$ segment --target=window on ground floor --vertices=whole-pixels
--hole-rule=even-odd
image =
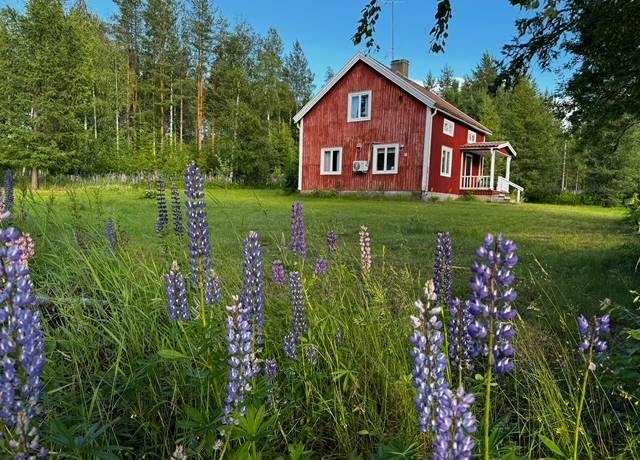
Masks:
[[[398,172],[399,144],[378,144],[373,146],[373,174],[394,174]]]
[[[330,148],[323,148],[321,151],[321,175],[340,175],[342,171],[342,147],[332,147]]]
[[[453,151],[453,149],[447,146],[443,146],[441,151],[441,155],[440,176],[451,177]]]

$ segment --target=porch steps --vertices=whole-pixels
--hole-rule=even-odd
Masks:
[[[492,202],[501,203],[511,203],[512,201],[510,193],[500,192],[496,194],[493,194],[491,200]]]

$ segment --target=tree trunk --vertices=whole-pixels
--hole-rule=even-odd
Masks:
[[[34,166],[31,171],[31,186],[32,190],[38,190],[39,186],[39,181],[38,168]]]
[[[98,136],[97,125],[97,111],[96,102],[95,87],[95,83],[92,88],[92,94],[93,114],[93,122],[94,134],[94,138],[96,141]]]
[[[119,102],[118,81],[117,62],[114,66],[115,82],[115,115],[116,147],[116,157],[119,158]]]
[[[196,117],[196,132],[197,138],[198,154],[202,148],[202,144],[204,137],[204,68],[202,64],[200,64],[198,70],[197,84]]]
[[[165,121],[164,100],[164,80],[162,77],[160,80],[160,122],[159,126],[160,142],[160,153],[162,154],[164,150],[164,138],[165,132],[164,125]]]

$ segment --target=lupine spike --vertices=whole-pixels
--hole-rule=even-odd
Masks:
[[[227,393],[225,399],[224,415],[221,422],[226,425],[237,424],[236,412],[246,416],[247,408],[245,403],[246,395],[252,391],[252,379],[258,375],[259,367],[255,358],[253,347],[254,341],[251,323],[251,311],[238,298],[234,296],[234,304],[227,307],[229,314],[227,318],[227,339],[230,370],[228,376]]]
[[[164,178],[160,175],[159,175],[156,182],[157,189],[156,196],[158,215],[155,228],[157,233],[163,233],[165,230],[168,223],[168,214],[166,201],[165,186]]]
[[[213,269],[209,269],[205,275],[205,281],[204,290],[205,302],[208,306],[222,301],[222,283],[221,279],[219,275],[215,273]]]
[[[273,282],[280,285],[286,282],[287,277],[284,265],[282,261],[278,260],[272,262],[272,278]]]
[[[472,291],[472,296],[469,302],[469,311],[474,317],[473,321],[469,324],[468,331],[477,343],[476,352],[493,353],[494,357],[494,367],[499,374],[511,371],[514,367],[513,357],[515,353],[512,343],[516,333],[513,321],[517,315],[517,311],[512,305],[517,296],[513,286],[515,279],[513,271],[518,262],[516,244],[511,240],[504,238],[501,234],[496,237],[489,233],[485,238],[484,244],[476,251],[479,261],[472,265],[473,276],[471,281]],[[487,345],[491,340],[489,336],[492,330],[495,338],[493,350],[488,350]]]
[[[434,441],[434,460],[471,460],[475,446],[475,442],[472,436],[477,428],[477,421],[471,409],[475,399],[473,393],[465,393],[461,386],[455,393],[446,387],[441,394],[436,412],[436,437]]]
[[[451,234],[449,232],[437,233],[436,244],[436,250],[434,272],[434,277],[435,291],[438,304],[442,305],[451,306],[452,300],[453,270],[453,246]]]
[[[117,248],[118,242],[117,232],[114,220],[112,218],[108,218],[106,224],[105,230],[108,242],[113,249]]]
[[[301,276],[299,272],[295,271],[289,273],[290,289],[290,293],[292,308],[293,329],[285,338],[285,355],[294,360],[299,360],[299,355],[298,350],[300,337],[308,333],[309,327],[307,316],[307,308]]]
[[[14,194],[14,177],[12,169],[8,169],[5,173],[4,181],[5,189],[5,194],[4,199],[7,210],[10,214],[13,210],[14,200],[15,195]]]
[[[180,270],[178,263],[174,261],[169,272],[165,277],[167,289],[168,306],[171,319],[175,321],[180,320],[190,320],[190,311],[188,303],[187,292],[184,277]]]
[[[177,186],[173,185],[171,189],[172,206],[172,210],[175,235],[182,239],[184,235],[183,215],[182,210],[180,196]]]
[[[303,204],[299,202],[295,202],[292,206],[291,223],[291,246],[293,254],[302,258],[307,258],[307,240],[304,216],[304,208]]]
[[[600,337],[604,334],[608,334],[610,330],[610,315],[606,314],[601,317],[594,316],[592,323],[591,325],[584,316],[580,315],[577,320],[581,338],[580,351],[584,353],[593,352],[599,354],[605,352],[607,349],[607,343]]]
[[[337,233],[334,231],[329,231],[326,238],[327,240],[327,244],[329,252],[333,252],[337,250],[338,248]]]
[[[14,227],[0,230],[0,360],[3,364],[0,374],[0,420],[17,437],[9,445],[16,453],[16,457],[29,454],[31,459],[46,456],[46,449],[42,449],[38,444],[37,429],[29,424],[41,411],[40,404],[43,386],[42,375],[46,363],[43,325],[41,313],[35,308],[36,300],[32,293],[32,283],[28,266],[22,251],[22,245],[17,242],[22,236]]]
[[[204,285],[205,280],[203,279],[207,271],[212,268],[210,233],[208,225],[207,212],[204,189],[204,180],[199,169],[194,162],[190,164],[187,170],[185,178],[186,183],[185,192],[187,198],[186,203],[188,222],[188,233],[190,240],[191,266],[193,280],[196,286]]]
[[[261,346],[264,342],[264,329],[266,321],[265,316],[265,296],[264,273],[261,243],[258,234],[252,230],[244,241],[244,281],[242,299],[245,306],[250,310],[253,321],[253,325],[256,342]]]
[[[316,262],[315,263],[314,272],[316,276],[321,277],[327,274],[329,267],[329,261],[325,258],[317,258]]]
[[[361,253],[361,271],[364,276],[370,273],[372,265],[371,245],[371,241],[368,229],[366,226],[361,226],[359,234],[359,241]]]
[[[436,428],[435,418],[437,403],[444,389],[448,387],[445,377],[447,363],[443,349],[444,337],[442,332],[441,307],[430,308],[435,301],[434,283],[431,281],[426,284],[425,292],[426,304],[419,300],[415,304],[419,314],[411,317],[414,329],[413,335],[410,340],[413,346],[411,353],[414,363],[414,368],[412,372],[415,387],[418,393],[415,401],[418,414],[418,426],[421,432],[434,432]]]

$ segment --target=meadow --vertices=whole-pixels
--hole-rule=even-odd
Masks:
[[[502,233],[518,244],[517,306],[514,371],[494,377],[488,456],[482,444],[485,366],[480,362],[464,376],[465,389],[476,394],[475,412],[478,422],[476,455],[504,459],[537,458],[640,458],[638,343],[628,335],[640,322],[632,291],[640,285],[635,265],[640,253],[640,243],[622,209],[580,206],[510,205],[462,201],[433,203],[372,198],[287,195],[279,191],[208,187],[205,193],[215,270],[222,280],[222,301],[208,306],[206,327],[198,319],[202,300],[189,280],[189,239],[174,236],[172,219],[160,235],[155,228],[158,214],[155,195],[143,187],[101,184],[17,192],[13,225],[35,237],[37,250],[29,266],[44,319],[47,361],[41,430],[42,443],[61,458],[169,458],[180,445],[190,458],[432,458],[432,434],[419,432],[412,380],[412,320],[425,282],[434,276],[436,233],[450,231],[453,242],[453,294],[465,300],[472,295],[469,270],[486,233]],[[243,243],[251,230],[259,234],[266,280],[265,339],[259,354],[260,364],[275,358],[279,371],[273,376],[257,376],[247,397],[248,414],[236,426],[222,423],[229,372],[225,309],[243,289]],[[575,316],[603,315],[611,314],[612,330],[607,353],[600,357],[586,393],[577,457],[572,456],[581,381],[585,368]],[[280,285],[271,279],[271,262],[282,259],[287,272],[300,272],[309,327],[301,339],[299,360],[288,358],[283,351],[284,337],[293,328],[289,284]],[[170,321],[164,277],[175,259],[186,274],[193,321]],[[303,203],[309,254],[306,261],[291,254],[291,203]],[[371,273],[362,274],[359,234],[362,224],[369,228],[373,260]],[[111,246],[104,231],[108,218],[114,221],[118,241]],[[315,258],[328,258],[329,268],[325,276],[314,273]],[[325,237],[330,230],[337,233],[338,249],[330,252]]]

